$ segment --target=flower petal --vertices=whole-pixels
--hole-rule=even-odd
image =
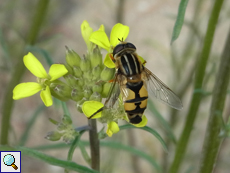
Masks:
[[[30,52],[28,54],[24,56],[23,60],[25,65],[30,72],[37,77],[42,78],[47,78],[48,76],[48,75],[45,70],[43,66],[37,58]]]
[[[91,49],[91,45],[92,46],[90,42],[89,38],[93,31],[93,30],[90,26],[88,22],[87,22],[85,19],[81,25],[81,30],[82,36],[86,44],[88,49]]]
[[[53,104],[53,100],[52,99],[50,90],[49,86],[46,86],[46,89],[41,91],[40,96],[46,107],[47,106],[48,107],[52,105]]]
[[[97,111],[103,107],[104,106],[101,102],[95,101],[87,101],[82,105],[82,109],[83,113],[87,116],[85,117],[90,117],[92,115]],[[93,119],[102,117],[101,116],[101,112],[98,113],[91,118]]]
[[[109,68],[115,68],[115,64],[111,59],[109,55],[110,55],[108,52],[104,60],[104,65],[108,67]]]
[[[123,41],[126,39],[129,33],[129,27],[120,23],[117,23],[112,29],[110,37],[110,43],[114,48],[120,41],[118,39],[122,40],[123,38]]]
[[[26,83],[21,83],[16,86],[13,91],[13,99],[16,100],[31,96],[35,94],[41,90],[42,88],[43,87],[39,84],[34,82],[28,82]]]
[[[103,23],[98,30],[100,31],[104,31],[105,33],[105,29]]]
[[[148,121],[145,115],[142,116],[142,121],[138,124],[131,124],[137,127],[142,127],[146,126],[146,125]]]
[[[142,63],[145,63],[146,62],[143,57],[142,57],[138,55],[139,58],[141,62],[144,66],[146,65]]]
[[[115,133],[119,132],[119,127],[117,123],[113,121],[107,124],[107,131],[106,132],[109,137],[110,137]]]
[[[90,37],[89,40],[94,43],[100,47],[101,47],[107,50],[108,52],[110,49],[110,43],[106,34],[104,31],[99,30],[94,32],[93,32]]]
[[[55,64],[51,65],[51,66],[49,70],[49,74],[51,77],[50,81],[53,81],[61,77],[67,73],[68,73],[68,71],[64,65],[62,64]]]

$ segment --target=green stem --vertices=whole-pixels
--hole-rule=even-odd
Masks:
[[[198,65],[196,72],[195,79],[194,90],[191,103],[190,106],[187,116],[186,121],[177,145],[175,154],[174,159],[169,171],[171,173],[178,173],[179,168],[184,157],[189,138],[190,136],[197,113],[202,97],[202,93],[200,92],[194,92],[202,88],[203,78],[204,80],[205,71],[210,52],[215,30],[219,15],[223,2],[223,0],[215,0],[215,4],[214,4],[208,24],[207,30],[204,41]]]
[[[119,23],[123,23],[124,19],[124,11],[125,7],[124,9],[125,5],[125,0],[118,0],[117,3],[118,1],[117,10],[116,14],[117,14],[116,18],[116,22]]]
[[[200,164],[200,173],[207,173],[211,172],[214,168],[215,163],[221,143],[224,139],[219,136],[223,127],[222,116],[223,108],[224,108],[228,85],[230,77],[230,29],[228,35],[228,36],[222,56],[220,64],[218,73],[216,77],[215,85],[213,91],[213,97],[211,107],[209,120],[206,132],[205,141],[204,141],[202,157]]]
[[[4,100],[2,107],[2,113],[1,132],[1,141],[0,141],[2,145],[8,144],[8,134],[10,126],[10,122],[13,104],[12,93],[13,89],[20,81],[24,73],[25,69],[25,67],[22,60],[24,52],[24,49],[23,52],[19,54],[19,61],[15,67],[14,69],[15,69],[12,75],[11,81],[10,81],[8,86],[3,100]],[[36,7],[36,11],[30,31],[27,38],[26,43],[27,44],[33,45],[35,42],[37,37],[43,21],[45,17],[46,12],[48,5],[49,0],[41,0],[37,3],[39,4]]]
[[[89,131],[90,150],[91,152],[91,168],[98,171],[100,170],[100,150],[99,145],[100,147],[100,142],[98,138],[97,130],[97,126],[96,121],[95,119],[90,119],[89,118],[88,123],[91,128]]]
[[[63,111],[64,114],[70,117],[71,116],[67,106],[65,102],[61,101],[61,103]]]
[[[82,135],[85,131],[81,131],[79,135],[75,137],[75,138],[70,147],[68,152],[67,161],[72,161],[73,155],[75,150],[79,143],[80,139]],[[65,169],[65,173],[69,173],[69,170],[67,169]]]

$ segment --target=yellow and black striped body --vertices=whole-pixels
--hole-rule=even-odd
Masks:
[[[136,124],[140,123],[142,120],[142,118],[141,118],[147,106],[148,93],[143,81],[139,81],[141,82],[130,83],[132,82],[127,82],[126,85],[126,89],[128,92],[128,97],[123,97],[124,105],[125,110],[131,123]]]
[[[122,84],[120,84],[123,96],[124,108],[126,112],[131,123],[136,124],[140,123],[142,120],[142,116],[147,106],[147,102],[148,96],[147,88],[144,80],[141,78],[144,67],[140,60],[139,59],[137,54],[135,53],[136,49],[134,45],[130,43],[128,43],[122,42],[121,44],[117,45],[114,49],[113,55],[117,70],[118,75],[123,77],[122,78]]]

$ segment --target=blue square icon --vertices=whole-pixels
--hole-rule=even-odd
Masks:
[[[0,173],[21,173],[21,151],[0,151],[1,158],[0,169]]]

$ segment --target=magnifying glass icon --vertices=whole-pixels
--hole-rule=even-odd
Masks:
[[[8,166],[12,166],[16,171],[18,168],[15,164],[15,159],[13,155],[9,154],[8,154],[4,156],[3,160],[4,164]]]

